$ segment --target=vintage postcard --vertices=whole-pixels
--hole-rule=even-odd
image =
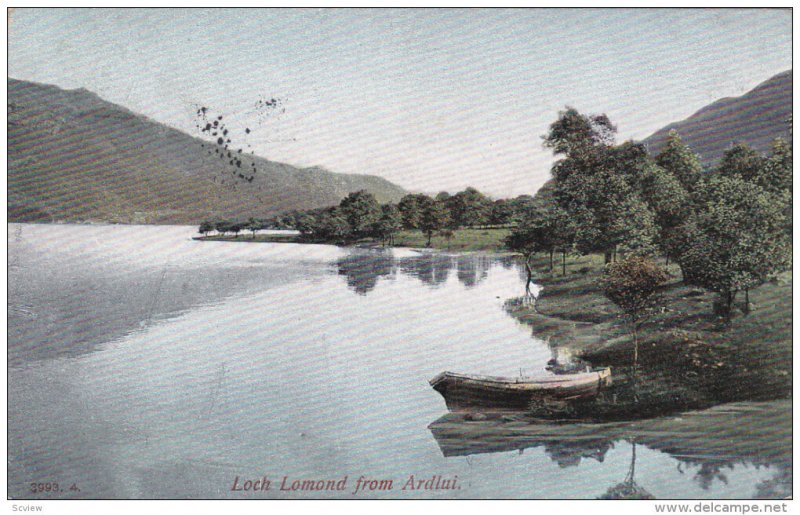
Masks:
[[[659,510],[736,511],[725,500],[745,500],[762,511],[785,511],[792,496],[792,9],[683,9],[13,8],[8,10],[7,149],[7,496],[15,511],[30,511],[55,500],[229,499],[421,499],[650,500]]]

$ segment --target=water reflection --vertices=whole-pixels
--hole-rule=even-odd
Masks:
[[[359,294],[366,295],[376,287],[380,279],[392,279],[399,273],[412,277],[431,287],[436,287],[447,282],[451,270],[455,270],[459,282],[468,288],[477,286],[487,278],[490,268],[499,263],[505,270],[515,266],[513,259],[495,257],[477,254],[471,255],[450,255],[433,252],[416,252],[412,255],[396,256],[391,249],[352,249],[349,254],[336,261],[335,265],[338,274],[344,277],[349,288]]]
[[[636,441],[634,437],[631,442],[631,461],[626,475],[623,481],[609,488],[599,499],[610,500],[635,499],[656,499],[653,495],[635,481],[636,461]]]
[[[728,485],[728,474],[740,467],[767,467],[775,470],[775,476],[757,483],[755,496],[759,498],[784,498],[792,494],[792,458],[791,401],[774,401],[763,403],[736,403],[674,417],[605,424],[570,424],[536,423],[522,414],[482,414],[478,416],[460,413],[448,413],[430,424],[429,428],[443,455],[448,458],[478,454],[515,451],[521,454],[527,449],[541,448],[548,457],[560,467],[577,467],[589,460],[603,462],[608,452],[624,442],[631,446],[631,463],[626,477],[607,491],[601,498],[652,498],[652,494],[634,480],[637,446],[653,452],[665,454],[676,461],[676,468],[681,476],[687,476],[704,491],[710,491],[717,485]]]

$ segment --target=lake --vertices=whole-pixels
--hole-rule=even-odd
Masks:
[[[524,273],[511,258],[480,255],[450,255],[403,249],[358,249],[313,245],[193,241],[195,228],[166,226],[51,225],[8,224],[8,495],[13,498],[597,498],[618,484],[632,482],[658,498],[743,498],[791,495],[791,401],[743,404],[689,416],[593,427],[576,424],[529,426],[510,419],[471,421],[447,413],[443,399],[427,383],[440,370],[497,375],[541,375],[555,351],[505,312],[505,302],[524,294]],[[31,483],[58,482],[60,492],[32,492]],[[259,490],[237,490],[248,481],[254,486]]]

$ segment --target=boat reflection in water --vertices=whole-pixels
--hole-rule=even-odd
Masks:
[[[628,422],[598,423],[551,423],[533,419],[523,413],[448,413],[430,424],[429,428],[445,458],[479,454],[518,451],[521,455],[526,449],[543,448],[545,454],[562,468],[578,466],[585,460],[603,462],[608,452],[621,442],[631,446],[631,464],[624,480],[609,489],[601,498],[652,498],[652,494],[634,481],[637,446],[666,454],[677,460],[679,472],[691,467],[696,469],[693,479],[706,491],[716,479],[727,483],[725,472],[740,464],[758,467],[765,466],[775,468],[777,472],[773,478],[757,484],[755,497],[760,498],[784,498],[792,495],[792,453],[791,399],[759,403],[734,403],[675,416]]]

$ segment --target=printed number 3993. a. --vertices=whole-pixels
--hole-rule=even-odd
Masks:
[[[31,493],[54,492],[61,492],[66,491],[56,482],[45,482],[41,483],[30,483]],[[80,492],[80,490],[75,483],[69,487],[69,491],[74,492]]]

